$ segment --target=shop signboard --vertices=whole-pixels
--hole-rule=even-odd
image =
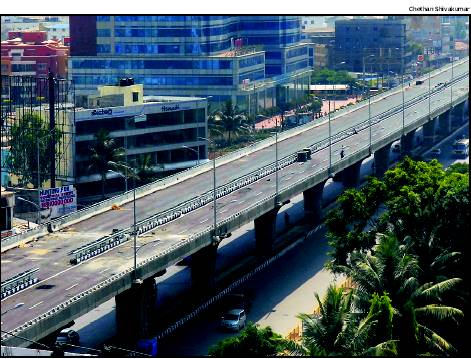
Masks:
[[[51,219],[59,217],[75,211],[77,210],[77,197],[76,190],[73,185],[66,185],[66,186],[44,189],[40,190],[40,205],[42,216]]]

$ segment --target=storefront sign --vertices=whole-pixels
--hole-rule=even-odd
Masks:
[[[40,191],[40,205],[42,213],[44,213],[47,209],[49,213],[46,218],[56,218],[63,215],[73,212],[77,210],[77,197],[75,188],[71,185],[59,187],[54,188],[46,189]]]
[[[98,109],[94,110],[91,112],[91,116],[108,115],[112,115],[113,113],[112,109],[110,108],[108,109]]]

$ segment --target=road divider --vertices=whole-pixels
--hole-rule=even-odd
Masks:
[[[37,283],[40,280],[33,274],[39,271],[39,268],[33,268],[28,270],[27,270],[16,275],[6,280],[1,282],[1,298],[2,300],[7,297]]]

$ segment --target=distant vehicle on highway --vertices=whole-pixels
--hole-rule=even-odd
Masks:
[[[455,156],[456,157],[465,157],[469,156],[469,139],[461,139],[454,143],[453,148],[453,153]]]
[[[424,83],[424,81],[422,80],[417,80],[416,83],[416,85],[420,85]]]
[[[56,339],[56,344],[60,345],[67,344],[78,345],[80,341],[80,339],[79,334],[75,331],[69,328],[61,330]]]
[[[239,331],[240,329],[245,327],[246,323],[246,317],[245,310],[241,309],[232,309],[224,314],[221,319],[221,327],[227,329]]]
[[[430,152],[430,156],[433,157],[439,157],[441,154],[441,150],[440,148],[436,148],[434,149]]]

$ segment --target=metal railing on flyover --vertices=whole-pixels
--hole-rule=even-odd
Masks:
[[[20,234],[2,239],[2,247],[10,245],[33,236],[43,234],[47,228],[51,232],[63,224],[71,223],[97,211],[102,210],[107,210],[114,204],[127,202],[132,200],[132,191],[128,191],[82,209],[78,211],[44,223],[42,225],[24,232]],[[160,188],[191,173],[202,171],[204,166],[208,167],[205,171],[210,170],[210,166],[206,163],[185,170],[175,174],[140,187],[136,190],[139,197],[150,191],[149,193],[156,191]],[[325,116],[316,120],[283,132],[285,136],[311,128],[319,122],[325,121]],[[358,104],[335,111],[332,120],[349,112],[353,112],[366,105],[363,103]],[[224,162],[226,158],[232,157],[242,150],[241,150],[218,157],[217,162]],[[385,97],[398,90],[394,88],[384,93],[370,97],[373,99],[377,96],[381,97]],[[273,142],[272,137],[258,142],[253,145],[261,145]],[[446,66],[432,71],[437,74],[447,70],[451,66]],[[455,68],[464,62],[468,61],[468,57],[454,63]],[[426,78],[429,76],[424,74],[421,78]]]
[[[33,276],[33,274],[40,270],[37,268],[33,268],[20,273],[19,273],[12,277],[6,280],[1,282],[1,298],[2,300],[7,297],[24,289],[38,282],[38,278]]]
[[[211,190],[196,198],[188,200],[170,209],[152,216],[137,223],[137,231],[139,235],[155,229],[155,228],[207,204],[213,200],[213,191]],[[104,237],[79,248],[68,254],[74,256],[70,260],[71,264],[76,264],[80,262],[91,258],[122,243],[128,239],[132,229],[128,228],[119,232],[114,235]],[[273,162],[246,175],[240,177],[224,185],[217,188],[215,197],[220,198],[275,172],[277,163]],[[332,138],[332,144],[340,141],[349,136],[355,131],[360,131],[369,127],[369,120],[364,122],[350,127],[335,134]],[[402,111],[402,104],[385,112],[371,117],[371,125],[374,125],[397,113]],[[281,169],[297,161],[297,151],[279,160],[277,169]],[[309,146],[312,152],[316,152],[328,146],[328,138]],[[424,95],[420,95],[406,102],[405,108],[408,108],[427,98],[429,94]],[[444,91],[446,87],[434,89],[433,93]],[[463,74],[460,78],[457,78],[453,81],[458,81],[468,74]]]

